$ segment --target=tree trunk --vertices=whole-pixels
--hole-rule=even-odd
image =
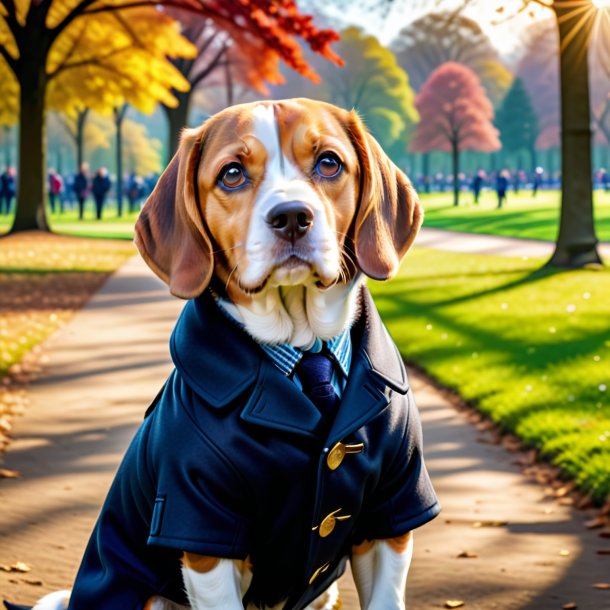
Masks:
[[[179,103],[177,107],[173,108],[164,105],[162,106],[165,112],[168,122],[169,135],[167,157],[167,163],[169,163],[179,147],[181,131],[188,123],[188,119],[190,100],[190,96],[189,92],[173,92],[178,99]]]
[[[3,139],[4,143],[5,164],[7,168],[12,165],[11,144],[10,132],[11,128],[5,125],[3,128],[4,135]]]
[[[537,152],[536,149],[534,145],[532,145],[530,149],[530,158],[531,170],[533,174],[538,166],[537,156]]]
[[[86,109],[78,113],[76,125],[76,136],[77,168],[77,172],[79,171],[84,161],[84,136],[86,120],[90,109]]]
[[[590,264],[600,264],[601,260],[596,248],[597,240],[595,232],[593,210],[591,145],[591,124],[588,69],[588,52],[594,13],[585,22],[581,22],[582,12],[574,9],[572,0],[555,0],[553,5],[558,21],[560,47],[561,127],[562,200],[559,231],[555,251],[547,264],[558,267],[580,267]]]
[[[20,80],[19,151],[19,169],[16,213],[10,233],[31,230],[50,231],[46,215],[46,142],[45,107],[46,75],[45,71],[46,57],[40,51],[39,45],[25,46],[25,51],[19,60],[21,65],[19,71]]]
[[[452,142],[452,154],[453,176],[453,183],[454,205],[456,208],[459,204],[459,193],[460,189],[459,178],[459,147],[458,143],[455,138]]]
[[[121,218],[123,211],[123,167],[122,144],[122,125],[127,109],[127,104],[125,104],[120,108],[114,108],[114,114],[116,133],[116,183],[115,188],[116,192],[117,214]]]
[[[431,153],[427,152],[422,154],[422,172],[424,179],[424,190],[427,194],[431,192],[431,186],[430,167],[430,154]]]

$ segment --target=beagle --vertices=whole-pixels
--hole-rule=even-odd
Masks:
[[[422,221],[422,210],[410,181],[388,158],[355,113],[309,99],[255,102],[225,109],[195,129],[184,130],[179,149],[143,209],[136,226],[135,242],[145,261],[177,297],[189,300],[171,339],[176,370],[151,408],[117,475],[85,555],[70,601],[68,592],[49,595],[35,606],[35,610],[196,609],[330,610],[341,607],[336,582],[349,559],[363,610],[402,610],[413,543],[411,530],[434,518],[440,510],[421,455],[421,429],[400,356],[384,328],[363,283],[365,277],[384,281],[394,276]],[[301,392],[297,374],[278,371],[267,355],[280,345],[298,355],[329,345],[338,337],[347,337],[345,374],[335,373],[334,385],[343,398],[328,433],[317,432],[321,415]]]

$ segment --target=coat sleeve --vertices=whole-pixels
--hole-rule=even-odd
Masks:
[[[168,383],[161,401],[150,415],[158,420],[153,423],[154,431],[148,451],[151,462],[155,464],[153,474],[156,484],[156,496],[151,520],[148,544],[223,558],[244,558],[248,553],[249,519],[247,515],[249,493],[247,484],[225,453],[221,439],[212,439],[188,414],[189,409],[180,404],[175,392],[175,384]]]
[[[423,525],[437,516],[440,511],[440,506],[424,462],[421,424],[418,412],[413,399],[411,389],[405,396],[400,398],[406,405],[406,411],[401,427],[402,441],[397,452],[393,452],[384,465],[378,483],[370,499],[363,508],[362,516],[356,532],[357,543],[363,540],[385,539],[399,536]]]

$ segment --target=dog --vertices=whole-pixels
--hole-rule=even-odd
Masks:
[[[179,149],[144,206],[136,226],[135,242],[144,260],[176,296],[188,300],[169,342],[176,368],[151,406],[119,469],[84,556],[72,593],[60,592],[42,599],[35,610],[143,610],[331,609],[340,607],[336,582],[349,559],[361,606],[365,610],[403,610],[407,574],[412,554],[412,530],[435,518],[440,508],[423,461],[420,422],[400,355],[380,319],[363,280],[387,280],[395,275],[422,222],[422,209],[410,181],[387,157],[355,112],[307,99],[253,102],[224,109],[196,129],[184,130]],[[333,395],[341,399],[335,411],[326,415],[306,393],[305,374],[299,367],[309,353],[331,363]]]

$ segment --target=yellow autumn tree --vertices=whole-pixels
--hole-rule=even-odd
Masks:
[[[169,61],[168,57],[191,57],[195,53],[191,43],[181,36],[179,23],[153,5],[120,10],[94,11],[97,3],[84,0],[42,0],[33,4],[28,0],[15,0],[9,5],[0,2],[0,94],[3,99],[1,121],[8,125],[20,119],[20,155],[28,164],[22,163],[19,182],[20,200],[12,230],[28,228],[47,228],[43,194],[46,161],[45,110],[63,111],[74,122],[88,107],[109,115],[115,107],[128,103],[145,112],[151,112],[159,101],[167,104],[178,103],[171,91],[188,90],[189,84]],[[42,8],[44,28],[39,33],[45,40],[43,87],[30,81],[36,71],[38,40],[27,46],[25,38],[16,37],[15,30],[21,27],[21,34],[37,29],[30,23],[41,18]],[[92,12],[86,16],[75,16],[73,9],[84,2],[91,7]],[[125,5],[124,0],[107,0],[103,4]],[[6,6],[12,6],[14,13],[10,13]]]
[[[158,174],[162,168],[162,159],[161,154],[162,148],[162,144],[160,140],[156,138],[149,138],[146,126],[136,121],[128,119],[124,123],[123,128],[124,132],[123,137],[124,147],[125,165],[128,172],[143,176],[153,173]]]

